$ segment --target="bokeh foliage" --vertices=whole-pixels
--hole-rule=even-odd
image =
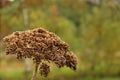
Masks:
[[[118,2],[117,5],[114,1],[110,0],[104,0],[102,3],[98,4],[87,2],[80,0],[26,0],[25,4],[28,12],[29,29],[32,29],[38,27],[42,27],[46,29],[55,33],[60,36],[62,40],[66,41],[69,45],[70,43],[70,48],[76,53],[79,58],[79,64],[78,68],[79,68],[78,74],[82,76],[85,75],[95,75],[109,76],[120,75],[120,7]],[[22,3],[18,0],[13,1],[15,2],[8,3],[10,4],[1,8],[0,9],[0,16],[1,20],[0,33],[0,38],[1,38],[13,32],[14,31],[21,30],[25,30],[24,23],[24,21],[22,11]]]

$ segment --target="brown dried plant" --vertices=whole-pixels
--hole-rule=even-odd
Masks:
[[[36,73],[39,66],[39,68],[40,74],[45,77],[47,77],[49,72],[50,72],[50,67],[48,63],[54,62],[52,63],[54,63],[60,68],[64,66],[70,67],[71,69],[76,70],[77,63],[77,59],[75,55],[69,50],[69,48],[68,44],[67,44],[61,40],[58,36],[53,33],[46,30],[42,28],[38,28],[36,29],[24,31],[19,31],[15,32],[12,34],[3,38],[3,40],[6,44],[6,54],[16,54],[17,58],[17,59],[28,58],[32,58],[34,60],[35,64],[35,71],[34,69],[32,80],[36,80]]]

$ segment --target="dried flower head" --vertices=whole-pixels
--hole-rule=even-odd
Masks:
[[[49,65],[45,63],[41,63],[40,68],[39,66],[40,73],[42,76],[47,77],[50,71],[50,66]]]
[[[44,61],[50,62],[51,61],[55,63],[59,68],[64,66],[67,65],[65,66],[72,68],[70,69],[76,70],[77,60],[74,54],[70,51],[69,52],[69,48],[68,44],[67,44],[61,40],[58,36],[51,32],[49,32],[46,30],[42,28],[38,28],[36,29],[24,31],[19,31],[15,32],[12,34],[8,36],[7,36],[3,39],[4,41],[7,45],[6,50],[6,54],[16,54],[17,58],[18,59],[27,58],[31,58],[33,59],[35,63],[40,64],[38,63],[42,63],[40,66],[41,75],[47,76],[50,70],[49,71],[49,66],[46,64],[41,62],[45,62]]]

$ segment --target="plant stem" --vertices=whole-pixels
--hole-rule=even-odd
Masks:
[[[38,67],[39,64],[37,63],[35,63],[35,68],[33,72],[33,75],[31,80],[36,80],[36,75]]]

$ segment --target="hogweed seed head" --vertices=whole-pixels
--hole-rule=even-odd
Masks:
[[[47,77],[50,71],[50,66],[49,65],[45,63],[41,63],[41,64],[39,68],[39,69],[41,76]]]
[[[64,66],[66,66],[74,70],[76,70],[77,63],[77,59],[75,55],[70,51],[69,50],[69,46],[56,35],[53,33],[46,30],[42,28],[38,28],[36,29],[24,31],[20,31],[14,32],[14,33],[10,35],[5,37],[3,40],[6,44],[7,45],[6,50],[6,54],[16,54],[17,58],[17,59],[28,58],[33,58],[34,62],[38,64],[41,63],[40,68],[39,70],[41,71],[40,74],[45,76],[46,77],[50,71],[48,65],[44,63],[41,62],[45,61],[49,61],[48,62],[52,61],[53,62],[60,68]]]

